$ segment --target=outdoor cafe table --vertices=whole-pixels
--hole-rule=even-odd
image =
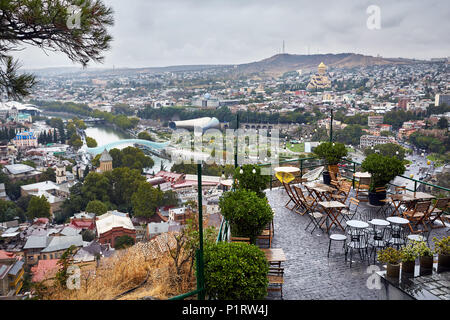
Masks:
[[[296,167],[292,167],[288,166],[286,167],[278,167],[274,169],[275,175],[280,182],[283,183],[289,183],[296,178],[294,174],[300,172],[300,169]]]
[[[367,172],[355,172],[354,175],[355,178],[371,178],[371,174]]]
[[[333,188],[327,185],[319,183],[306,183],[305,186],[315,191],[317,196],[318,200],[321,201],[323,200],[322,196],[328,200],[329,198],[327,194],[334,192],[336,189]]]
[[[260,249],[264,252],[266,258],[270,265],[271,264],[278,264],[278,266],[280,266],[282,262],[286,261],[286,258],[284,252],[282,248],[262,248],[264,249]]]
[[[362,229],[368,228],[369,226],[369,224],[363,221],[357,220],[350,220],[346,222],[347,225],[353,228]]]
[[[338,225],[345,233],[345,230],[339,222],[337,218],[340,212],[340,210],[346,207],[345,204],[342,203],[338,201],[322,201],[317,203],[322,206],[327,215],[326,219],[325,220],[320,226],[321,227],[326,221],[327,225],[327,234],[334,224]],[[328,223],[328,219],[331,219],[331,223],[329,226]]]
[[[401,205],[404,204],[405,204],[407,207],[409,202],[410,203],[414,201],[414,198],[406,194],[395,194],[388,196],[391,198],[394,209],[392,212],[391,216],[396,216],[394,215],[401,216]]]

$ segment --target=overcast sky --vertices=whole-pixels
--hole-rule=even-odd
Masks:
[[[103,0],[114,9],[115,25],[109,30],[114,38],[111,50],[105,53],[105,63],[101,65],[90,63],[91,67],[150,67],[189,64],[238,64],[260,60],[281,52],[283,40],[285,41],[285,52],[295,54],[315,54],[351,52],[388,57],[400,57],[425,59],[450,56],[450,0],[385,0],[381,1],[343,0],[190,0]],[[36,68],[74,65],[62,54],[46,55],[38,48],[28,48],[16,54],[25,68]],[[369,30],[366,23],[370,15],[366,11],[371,4],[380,7],[381,29]]]

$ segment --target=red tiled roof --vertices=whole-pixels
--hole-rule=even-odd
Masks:
[[[38,264],[35,266],[31,268],[32,274],[33,272],[32,282],[39,282],[44,280],[48,277],[53,276],[53,275],[60,267],[60,265],[58,265],[58,259],[51,259],[49,260],[39,260]]]
[[[48,218],[38,218],[38,220],[37,218],[35,222],[34,220],[34,224],[46,224],[50,221],[49,220]]]
[[[13,253],[2,250],[0,250],[0,260],[6,259],[10,259],[15,258],[15,254]]]
[[[72,220],[69,226],[73,227],[77,229],[94,229],[95,226],[93,221],[86,221],[76,220]]]

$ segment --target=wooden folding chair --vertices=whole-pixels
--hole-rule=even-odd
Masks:
[[[338,189],[336,193],[331,195],[332,198],[345,204],[351,191],[352,186],[351,182],[342,182],[339,189]]]
[[[408,219],[410,222],[408,225],[411,231],[411,233],[419,233],[424,231],[428,231],[424,221],[428,213],[431,203],[431,201],[423,201],[421,202],[417,202],[413,209],[411,210],[404,211],[403,214],[404,218]],[[420,224],[422,224],[424,228],[424,230],[420,230],[416,227]],[[417,228],[417,230],[414,230],[414,228]]]
[[[299,207],[300,205],[297,198],[296,197],[289,184],[283,182],[283,185],[288,195],[290,200],[284,206],[290,210],[293,210]],[[288,207],[289,203],[290,203],[293,202],[294,206],[291,208]]]
[[[446,210],[450,207],[450,198],[440,198],[439,200],[438,198],[430,211],[428,216],[429,220],[430,228],[434,229],[439,228],[445,227],[446,225],[442,217],[442,216]],[[438,219],[441,221],[442,225],[440,226],[434,226],[434,222]]]
[[[301,215],[304,215],[306,212],[308,207],[314,207],[317,205],[316,201],[317,203],[316,199],[310,196],[305,195],[303,191],[300,187],[296,186],[294,186],[294,190],[296,194],[301,205],[300,206],[303,210],[304,211],[300,212],[297,210],[295,211]],[[306,203],[310,206],[306,206],[305,204]]]
[[[370,186],[371,180],[370,176],[369,178],[365,177],[361,177],[363,178],[360,178],[356,192],[356,199],[360,200],[361,201],[368,201],[368,197]],[[362,196],[363,198],[361,199],[360,197]]]
[[[262,232],[262,233],[255,238],[258,240],[267,240],[269,248],[271,248],[271,245],[273,237],[273,230],[272,228],[273,224],[271,221]]]
[[[269,267],[268,278],[268,291],[280,291],[281,295],[281,299],[283,299],[283,293],[282,289],[284,282],[284,268],[280,267],[271,267],[273,266]]]
[[[246,237],[230,237],[230,242],[242,242],[250,244],[250,238]]]

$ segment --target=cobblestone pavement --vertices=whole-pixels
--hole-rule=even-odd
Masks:
[[[289,198],[283,189],[266,190],[267,198],[275,213],[274,220],[274,236],[271,248],[282,248],[285,253],[287,261],[281,265],[285,268],[283,291],[283,299],[289,300],[378,300],[378,289],[368,289],[367,283],[371,273],[368,273],[368,261],[362,262],[358,254],[354,254],[351,269],[349,262],[345,263],[342,244],[333,241],[329,259],[327,255],[329,239],[327,233],[322,233],[317,229],[311,234],[311,227],[305,232],[305,227],[310,221],[309,217],[297,214],[284,206]],[[433,229],[430,238],[447,234],[444,229]],[[280,299],[280,292],[270,292],[268,299]],[[370,208],[362,206],[361,212],[367,212]],[[377,263],[379,270],[383,270],[383,266]]]

